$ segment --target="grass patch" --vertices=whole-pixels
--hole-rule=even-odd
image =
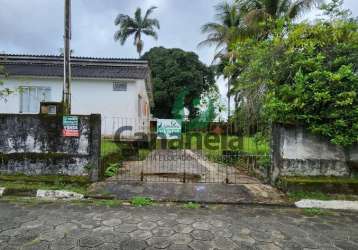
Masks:
[[[116,199],[112,200],[92,200],[92,203],[97,206],[116,207],[120,206],[122,205],[122,201],[118,200],[114,200]]]
[[[151,150],[147,149],[139,149],[139,153],[138,151],[139,156],[139,160],[142,161],[146,159],[151,152]]]
[[[42,180],[47,177],[43,176],[39,177],[39,176],[32,177],[30,176],[0,176],[0,187],[4,187],[9,189],[28,190],[36,189],[55,190],[59,190],[70,191],[85,194],[87,193],[87,189],[91,183],[83,181],[76,183],[73,178],[69,178],[70,181],[66,180],[66,177],[60,176],[58,178],[52,177],[48,177],[50,178],[42,182]]]
[[[183,208],[188,209],[196,209],[200,208],[200,205],[196,203],[192,202],[189,202],[185,204],[184,203]]]
[[[290,192],[289,191],[288,196],[291,201],[298,201],[303,199],[307,199],[324,200],[330,200],[330,196],[321,192],[310,192],[298,191],[296,192]]]
[[[139,197],[133,197],[130,202],[131,202],[132,205],[136,207],[149,206],[153,204],[153,200],[151,198],[147,197],[141,197],[137,196]]]
[[[115,143],[111,140],[106,139],[102,139],[101,144],[101,157],[104,157],[113,153],[120,152],[121,150],[120,146],[116,143]]]
[[[333,184],[358,184],[358,178],[340,177],[330,177],[320,176],[318,177],[285,177],[281,178],[281,181],[292,183],[313,183],[328,184],[326,183]]]
[[[277,186],[284,191],[293,193],[302,192],[306,192],[315,193],[317,192],[327,194],[333,194],[354,195],[358,195],[358,178],[340,177],[283,177],[277,182]]]
[[[317,216],[323,216],[332,215],[333,213],[327,210],[322,209],[318,208],[307,208],[303,209],[303,214],[306,216],[312,217]]]
[[[328,194],[320,192],[309,192],[301,191],[297,191],[295,192],[289,192],[287,197],[291,200],[289,201],[295,202],[304,199],[308,199],[321,200],[325,201],[326,200],[341,200],[356,201],[358,200],[358,196],[357,195],[339,194]]]

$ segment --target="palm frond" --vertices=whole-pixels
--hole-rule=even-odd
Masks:
[[[124,20],[129,19],[131,18],[127,15],[121,14],[119,14],[115,19],[114,23],[116,26],[123,22]]]
[[[160,29],[160,25],[159,20],[155,19],[144,19],[142,24],[142,28],[146,29],[144,28],[157,27],[155,28]]]
[[[291,19],[295,19],[299,17],[302,13],[313,8],[314,6],[319,4],[323,2],[322,0],[296,0],[289,8],[287,12],[287,17],[289,17]]]
[[[141,15],[142,11],[141,8],[137,8],[135,12],[135,21],[138,23],[139,27],[142,22],[142,13]]]
[[[155,40],[158,40],[158,36],[157,32],[156,32],[152,29],[146,29],[142,30],[143,34],[145,34],[145,35],[153,37]]]
[[[157,7],[155,6],[150,7],[148,10],[147,10],[145,15],[143,19],[144,20],[148,19],[148,17],[152,14],[155,9],[157,9]]]

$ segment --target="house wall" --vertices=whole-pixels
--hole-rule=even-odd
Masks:
[[[73,79],[72,84],[72,113],[83,115],[87,115],[97,113],[102,115],[102,131],[104,135],[108,134],[113,135],[121,126],[128,125],[135,128],[128,136],[132,135],[136,132],[145,130],[147,121],[149,118],[149,111],[144,117],[145,104],[147,104],[149,109],[149,99],[146,90],[144,80],[128,80],[127,87],[127,91],[113,91],[113,82],[118,80],[84,79]],[[51,97],[49,101],[60,102],[62,99],[62,89],[63,83],[61,78],[43,78],[23,77],[21,78],[9,78],[2,80],[3,84],[0,88],[5,88],[16,89],[22,86],[26,86],[51,87]],[[20,94],[16,93],[11,95],[7,98],[6,102],[0,101],[0,113],[19,113],[20,109]],[[138,116],[138,98],[139,94],[142,98],[141,108],[143,116],[141,117]],[[127,81],[122,79],[121,81]]]

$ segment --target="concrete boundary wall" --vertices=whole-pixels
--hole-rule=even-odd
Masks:
[[[346,176],[350,176],[355,169],[358,161],[358,148],[356,145],[349,148],[344,148],[333,144],[326,138],[314,135],[302,127],[298,126],[291,126],[279,124],[274,124],[272,130],[272,166],[270,172],[272,182],[275,182],[278,177],[283,176]]]
[[[12,114],[0,114],[0,174],[17,174],[19,173],[29,175],[57,175],[80,176],[89,176],[92,181],[98,180],[100,168],[99,164],[101,140],[101,115],[78,115],[80,137],[62,137],[62,131],[63,127],[62,122],[62,116],[42,115]]]

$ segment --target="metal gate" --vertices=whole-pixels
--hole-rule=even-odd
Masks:
[[[103,119],[102,126],[102,143],[101,158],[102,170],[104,177],[114,180],[125,181],[170,182],[224,183],[230,184],[241,183],[253,183],[258,181],[253,176],[265,176],[270,162],[268,141],[262,136],[258,138],[257,133],[249,134],[242,134],[232,128],[228,128],[225,123],[206,123],[194,128],[190,126],[188,122],[183,122],[181,139],[173,140],[160,140],[156,137],[155,128],[155,121],[137,119],[112,117]]]

